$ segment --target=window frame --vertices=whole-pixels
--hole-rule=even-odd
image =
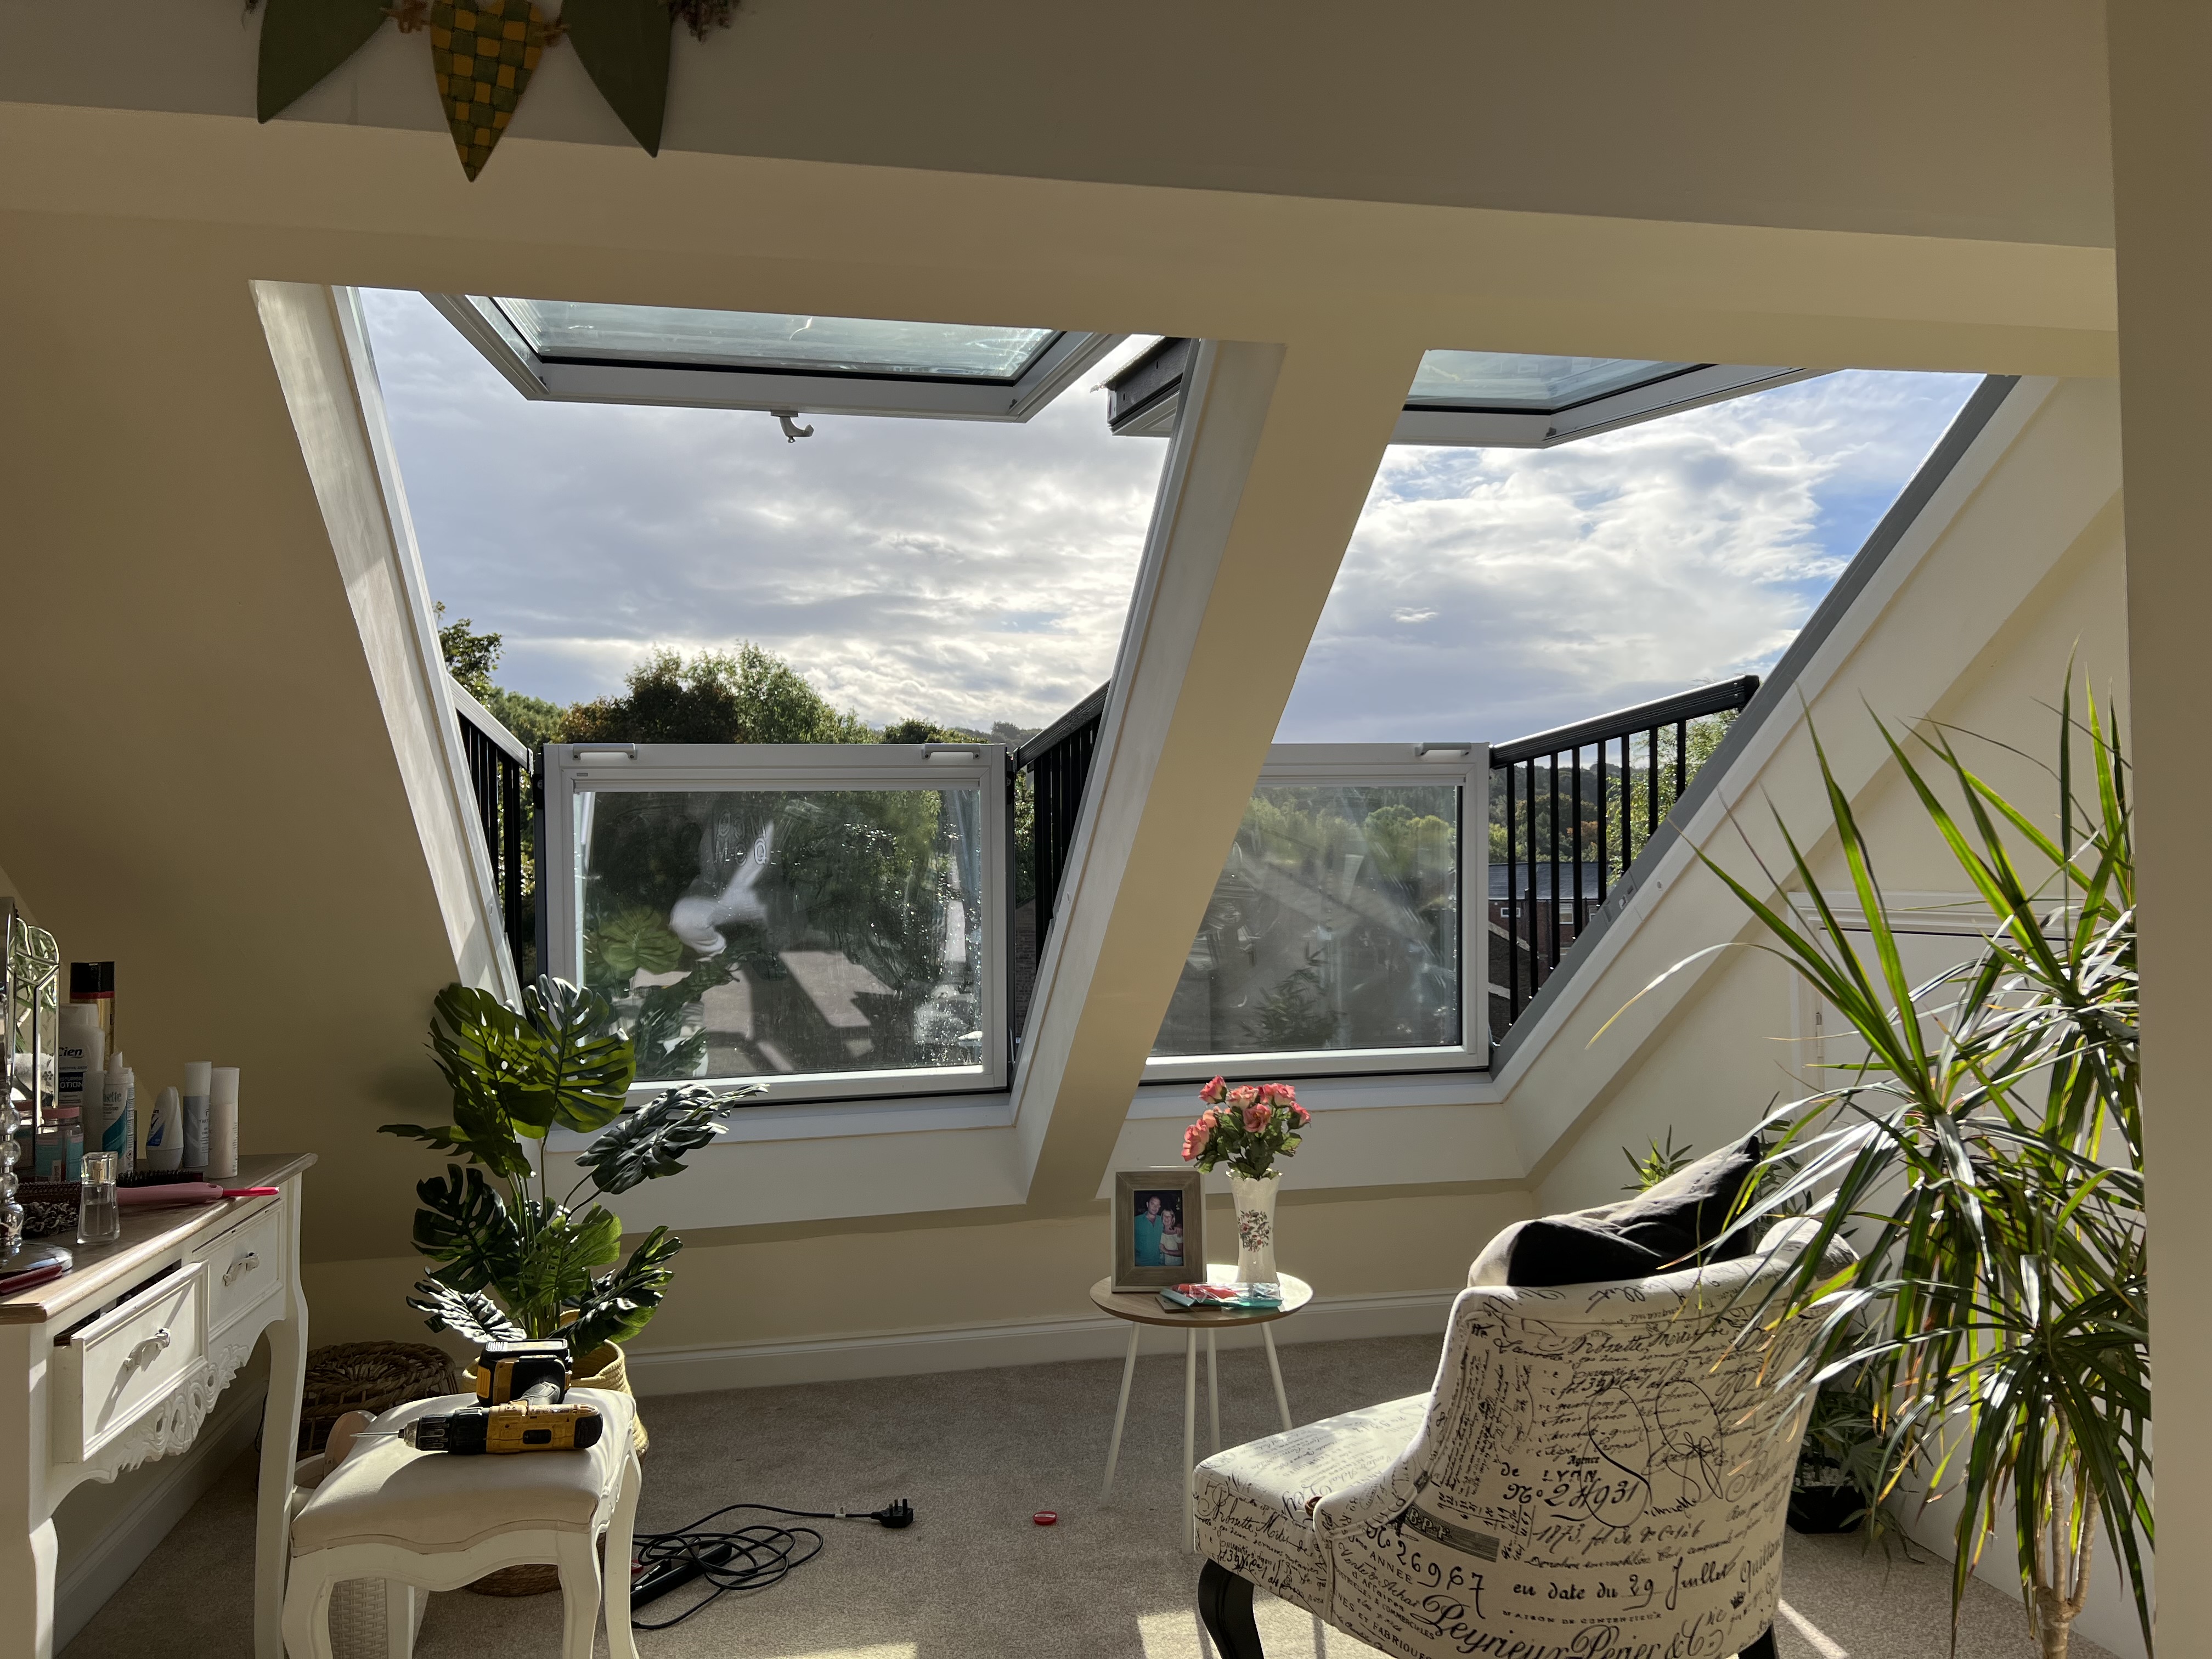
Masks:
[[[535,400],[782,412],[1026,422],[1127,337],[1121,334],[1061,331],[1037,353],[1018,379],[1008,380],[915,374],[872,374],[839,370],[805,372],[630,361],[596,362],[541,357],[490,296],[424,292],[424,296],[524,397]]]
[[[765,1103],[776,1106],[999,1092],[1010,1086],[1007,1053],[1010,838],[1006,745],[979,742],[921,744],[641,744],[611,743],[544,745],[539,891],[546,919],[545,971],[581,984],[580,916],[583,874],[576,858],[577,799],[580,794],[606,793],[739,793],[974,788],[981,793],[981,1058],[977,1066],[698,1079],[699,1082],[764,1081],[771,1086]],[[681,1079],[635,1083],[631,1104],[659,1096]]]
[[[1146,1057],[1143,1085],[1205,1079],[1218,1073],[1231,1079],[1370,1076],[1488,1070],[1489,1059],[1486,901],[1489,811],[1489,744],[1455,740],[1419,744],[1278,744],[1272,745],[1255,786],[1349,786],[1456,784],[1460,790],[1459,846],[1461,1042],[1454,1047],[1310,1050]]]

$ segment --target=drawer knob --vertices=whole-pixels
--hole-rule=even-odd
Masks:
[[[167,1328],[161,1328],[152,1335],[136,1345],[130,1353],[127,1363],[132,1367],[141,1367],[150,1364],[172,1346],[172,1334]]]
[[[257,1252],[248,1252],[235,1260],[223,1273],[222,1282],[225,1288],[228,1288],[245,1274],[257,1269],[258,1265]]]

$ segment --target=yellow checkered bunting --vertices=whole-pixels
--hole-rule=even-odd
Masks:
[[[466,176],[475,180],[511,118],[550,37],[550,26],[527,0],[474,0],[474,3],[434,0],[429,9],[432,59],[438,90]]]

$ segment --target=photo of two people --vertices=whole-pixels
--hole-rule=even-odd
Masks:
[[[1155,1291],[1206,1277],[1204,1194],[1200,1173],[1192,1169],[1154,1168],[1115,1172],[1112,1207],[1113,1261],[1112,1289],[1117,1292]]]
[[[1134,1195],[1133,1236],[1134,1265],[1141,1267],[1182,1267],[1184,1263],[1184,1233],[1182,1208],[1182,1193],[1175,1189],[1139,1190]]]

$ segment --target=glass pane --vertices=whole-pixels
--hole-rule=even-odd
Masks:
[[[1439,350],[1425,353],[1407,399],[1409,406],[1431,405],[1509,410],[1554,410],[1653,381],[1698,365],[1688,363]]]
[[[547,359],[700,364],[757,370],[1016,381],[1058,331],[500,298],[495,302],[538,355]]]
[[[1456,786],[1262,786],[1255,791],[1154,1046],[1155,1055],[1266,1054],[1288,1051],[1449,1047],[1460,1043],[1460,799]]]
[[[982,1048],[982,818],[978,789],[802,791],[592,792],[577,797],[582,936],[579,943],[586,984],[608,994],[639,1047],[639,1081],[979,1066]]]

